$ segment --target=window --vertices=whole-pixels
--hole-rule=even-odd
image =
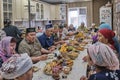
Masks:
[[[73,24],[76,29],[78,28],[79,25],[80,27],[81,22],[82,22],[86,23],[84,24],[87,25],[87,8],[85,7],[80,7],[76,8],[69,8],[68,11],[68,25]]]

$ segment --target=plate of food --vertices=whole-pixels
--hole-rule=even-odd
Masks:
[[[33,72],[36,72],[40,70],[41,69],[36,66],[31,67],[33,68]]]

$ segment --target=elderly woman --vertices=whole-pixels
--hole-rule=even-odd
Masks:
[[[119,54],[120,56],[120,44],[117,38],[116,37],[116,36],[113,37],[114,45],[115,48]],[[106,29],[112,30],[112,28],[109,24],[105,23],[104,23],[99,26],[99,30]],[[97,36],[99,35],[94,36],[92,37],[93,39],[93,43],[97,42]]]
[[[10,79],[15,80],[32,80],[33,75],[32,66],[32,62],[31,58],[26,54],[28,53],[26,53],[22,54],[18,55],[20,54],[14,54],[13,56],[3,63],[3,64],[0,71],[1,75],[3,78],[4,79],[12,80]]]
[[[0,45],[0,67],[3,65],[1,64],[13,55],[11,54],[13,54],[17,53],[15,52],[16,44],[16,39],[12,37],[6,36],[8,37],[5,37],[1,40]]]
[[[113,38],[115,35],[115,33],[111,30],[105,28],[98,31],[98,41],[102,42],[102,43],[106,44],[114,50],[116,50],[114,44]]]
[[[83,76],[80,80],[116,80],[120,80],[120,73],[119,66],[119,62],[115,54],[112,49],[108,46],[102,43],[99,43],[99,42],[95,44],[90,46],[88,49],[88,61],[89,65],[94,67],[94,71],[97,72],[91,75],[90,76],[88,79],[87,78]]]
[[[120,44],[117,38],[116,39],[116,35],[113,39],[114,43],[114,45],[116,49],[120,56]],[[112,30],[111,26],[109,24],[105,23],[103,25],[102,23],[99,27],[99,30],[106,28],[107,29]]]

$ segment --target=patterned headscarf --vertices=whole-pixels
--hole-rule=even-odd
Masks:
[[[32,64],[33,66],[31,58],[29,57],[27,53],[23,53],[25,54],[22,54],[18,55],[20,54],[15,54],[2,64],[2,66],[0,70],[0,73],[3,78],[8,79],[14,79],[24,74],[31,68],[32,68]]]
[[[119,63],[118,59],[112,49],[108,46],[102,43],[98,42],[96,44],[92,45],[88,48],[88,53],[94,64],[99,65],[97,66],[102,66],[106,67],[111,70],[114,70],[119,69]]]

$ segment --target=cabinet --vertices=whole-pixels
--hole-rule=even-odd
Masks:
[[[12,20],[13,20],[13,1],[11,0],[3,0],[3,13],[4,19],[8,19],[8,18]]]
[[[41,19],[44,19],[44,6],[45,5],[41,4]]]
[[[15,21],[19,21],[22,20],[23,16],[22,12],[24,11],[21,9],[25,8],[22,6],[22,0],[15,0],[14,3],[14,12],[15,14],[14,19]]]
[[[50,11],[51,9],[50,13],[51,12],[50,14],[51,18],[50,16],[51,20],[66,20],[66,4],[60,4],[56,5],[51,5],[50,9],[51,7]]]
[[[41,4],[37,2],[36,3],[36,19],[35,20],[37,21],[41,19]]]
[[[15,0],[14,5],[14,11],[15,15],[14,13],[15,17],[15,19],[14,17],[15,21],[22,21],[26,20],[24,21],[28,20],[28,0]],[[31,12],[31,18],[33,19],[35,17],[36,11],[36,2],[34,1],[30,1],[31,6],[30,4]]]
[[[50,4],[48,4],[43,2],[39,2],[41,3],[36,3],[36,20],[46,20],[50,19]],[[38,5],[38,10],[37,8]]]
[[[56,14],[57,10],[56,12],[56,6],[54,5],[50,5],[50,18],[51,20],[55,20],[56,18]]]
[[[44,6],[44,14],[43,12],[44,16],[44,20],[49,20],[50,18],[50,5],[45,3]]]
[[[55,19],[57,20],[60,20],[61,19],[60,16],[60,5],[55,5],[55,9],[56,7],[55,12],[55,17],[56,15]]]

